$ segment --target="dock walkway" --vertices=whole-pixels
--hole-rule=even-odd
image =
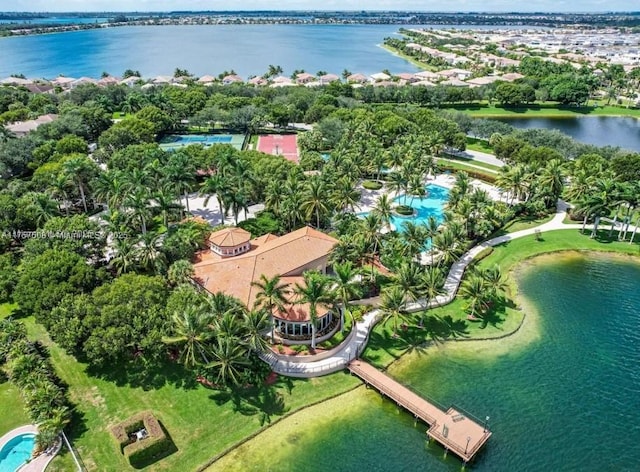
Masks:
[[[357,359],[348,364],[348,369],[354,374],[361,378],[365,383],[374,387],[381,393],[394,401],[430,426],[427,432],[428,436],[444,446],[446,450],[451,451],[461,458],[465,463],[470,461],[488,440],[492,433],[485,427],[469,417],[464,413],[452,407],[444,411],[379,370],[362,360]]]

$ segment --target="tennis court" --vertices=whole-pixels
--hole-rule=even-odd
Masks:
[[[290,161],[297,163],[299,162],[299,157],[297,143],[297,135],[293,134],[282,135],[278,134],[269,134],[267,135],[260,135],[258,139],[257,150],[268,154],[279,155]]]
[[[186,146],[199,144],[207,147],[216,144],[229,144],[240,150],[244,140],[244,135],[240,134],[218,134],[214,135],[169,135],[164,137],[160,142],[160,147],[165,150],[174,150]]]

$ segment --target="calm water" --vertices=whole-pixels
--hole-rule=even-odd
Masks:
[[[599,146],[611,145],[640,152],[640,119],[628,117],[603,117],[552,118],[500,118],[500,120],[518,128],[533,128],[556,129],[572,137],[578,141]]]
[[[54,77],[58,75],[99,77],[103,70],[118,75],[128,68],[139,70],[144,76],[171,75],[176,67],[185,68],[196,75],[215,74],[232,69],[243,76],[264,74],[270,64],[280,65],[288,76],[296,69],[304,69],[314,74],[320,70],[341,74],[344,69],[369,74],[387,69],[393,72],[416,71],[416,67],[379,47],[384,38],[397,32],[399,25],[249,25],[243,26],[221,25],[217,26],[135,26],[0,39],[0,78],[18,72],[30,77]]]
[[[391,374],[444,405],[454,403],[482,418],[488,414],[494,435],[472,468],[479,471],[637,471],[640,463],[640,322],[640,265],[600,256],[554,255],[535,260],[519,272],[519,283],[528,315],[525,325],[516,335],[499,341],[449,344],[404,359],[391,369]],[[268,444],[262,444],[260,436],[236,453],[243,463],[241,470],[304,470],[311,463],[314,471],[459,471],[462,463],[453,457],[443,458],[443,448],[425,443],[425,425],[414,426],[412,418],[372,391],[361,389],[336,402],[329,402],[274,426]]]

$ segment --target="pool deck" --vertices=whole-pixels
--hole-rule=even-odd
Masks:
[[[19,469],[20,472],[43,472],[60,449],[61,443],[55,448],[53,452],[40,454],[40,455]],[[0,450],[12,439],[18,435],[30,433],[35,434],[39,433],[36,425],[25,425],[14,429],[0,437]]]

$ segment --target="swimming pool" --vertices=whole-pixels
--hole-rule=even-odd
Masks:
[[[411,221],[416,224],[425,224],[429,217],[434,216],[440,224],[443,220],[444,207],[448,200],[449,196],[449,189],[434,184],[430,184],[425,187],[427,191],[427,195],[421,198],[417,197],[412,198],[410,195],[401,195],[395,198],[393,202],[397,205],[411,204],[415,211],[413,216],[406,216],[395,215],[391,218],[391,222],[397,231],[404,232],[404,223]]]
[[[448,201],[450,191],[446,188],[433,184],[429,184],[425,186],[427,193],[426,197],[415,197],[413,198],[409,195],[400,195],[393,200],[393,206],[409,204],[414,208],[415,212],[413,216],[409,216],[393,215],[390,221],[395,231],[404,232],[404,223],[409,222],[417,224],[425,224],[430,216],[435,217],[439,224],[443,221],[444,206]],[[358,216],[364,216],[369,213],[359,213]]]
[[[35,445],[35,441],[36,435],[32,433],[25,433],[16,436],[7,442],[0,451],[0,471],[5,472],[14,472],[30,458]]]
[[[167,150],[174,150],[184,146],[199,144],[206,147],[217,144],[230,144],[239,149],[241,148],[244,140],[244,135],[222,134],[216,134],[214,135],[168,135],[162,138],[160,142],[160,148]]]

